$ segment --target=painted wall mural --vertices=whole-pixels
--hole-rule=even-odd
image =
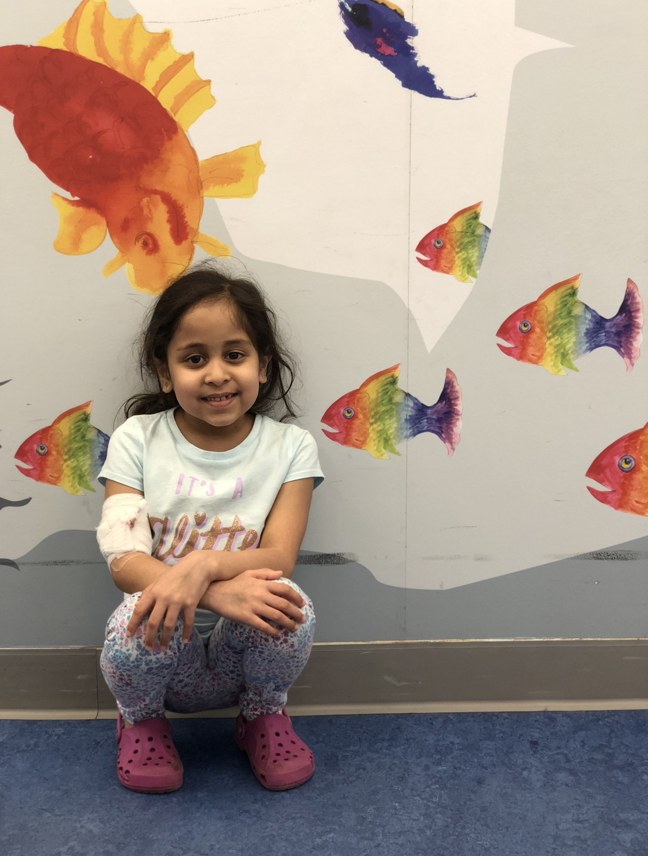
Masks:
[[[375,58],[397,78],[403,86],[423,95],[436,98],[451,99],[437,83],[434,75],[426,66],[419,64],[417,53],[412,41],[419,34],[416,26],[405,19],[405,13],[401,8],[386,0],[366,0],[366,2],[348,2],[348,0],[339,0],[340,13],[345,23],[345,35],[355,48]]]
[[[498,346],[503,353],[519,361],[541,366],[552,374],[564,375],[566,368],[577,371],[574,361],[600,347],[612,347],[623,359],[629,372],[639,357],[643,326],[643,304],[636,284],[629,278],[623,301],[617,313],[611,318],[604,318],[577,297],[580,280],[580,274],[547,288],[535,301],[518,309],[504,321],[497,332],[497,337],[507,342]]]
[[[368,451],[374,458],[387,459],[389,454],[398,455],[397,444],[426,432],[434,434],[443,442],[450,455],[454,452],[460,438],[462,404],[460,388],[456,376],[447,368],[444,387],[436,403],[428,406],[398,387],[400,367],[397,365],[374,374],[362,383],[360,387],[343,395],[326,410],[321,421],[328,427],[322,431],[330,439],[344,446]]]
[[[487,248],[491,229],[480,221],[481,203],[477,203],[455,213],[447,222],[437,226],[422,238],[416,247],[417,259],[420,264],[434,271],[450,275],[460,282],[471,282],[476,279]]]
[[[211,255],[258,278],[280,310],[303,363],[302,422],[318,437],[327,484],[317,495],[306,549],[353,557],[381,583],[403,589],[447,590],[480,582],[645,535],[647,429],[629,430],[646,422],[647,362],[640,354],[647,275],[638,199],[626,193],[609,216],[610,244],[570,213],[584,187],[543,190],[557,166],[535,120],[541,98],[547,111],[562,84],[582,72],[579,100],[595,96],[598,59],[555,37],[552,28],[525,29],[516,23],[515,0],[457,0],[453,3],[320,0],[296,5],[270,0],[261,9],[249,0],[108,0],[55,0],[38,16],[29,0],[7,25],[0,54],[0,177],[4,191],[0,238],[10,294],[3,307],[2,403],[0,446],[0,516],[3,574],[18,570],[21,558],[53,533],[94,529],[102,500],[95,479],[120,405],[138,384],[131,345],[154,295],[195,258]],[[608,166],[618,144],[604,155],[592,148],[591,175],[611,182],[587,200],[593,211],[624,184]],[[506,177],[512,143],[524,147],[529,181],[544,168],[541,194]],[[573,129],[560,154],[594,140],[593,128]],[[616,86],[618,99],[630,98],[632,80]],[[615,64],[599,69],[603,79],[625,71]],[[500,208],[500,186],[506,186],[508,207]],[[511,198],[527,212],[519,218]]]
[[[41,483],[61,487],[69,494],[80,495],[85,491],[95,492],[91,483],[97,477],[106,458],[109,436],[90,423],[91,401],[66,410],[56,417],[52,423],[29,436],[16,451],[17,469],[27,477]]]
[[[196,75],[192,55],[175,52],[168,33],[151,34],[143,27],[139,16],[120,21],[112,16],[104,2],[83,0],[68,20],[36,46],[6,45],[0,48],[0,104],[13,113],[16,134],[31,159],[54,184],[68,192],[72,199],[53,192],[51,199],[59,217],[59,230],[53,246],[61,253],[76,255],[94,252],[109,234],[119,253],[102,269],[105,277],[124,266],[130,285],[142,291],[158,294],[172,277],[179,274],[191,263],[195,245],[214,256],[229,256],[230,247],[199,231],[204,196],[224,197],[253,195],[264,166],[256,144],[200,161],[184,132],[215,103],[207,81]]]
[[[587,486],[590,493],[600,502],[616,510],[634,514],[648,516],[648,423],[643,428],[630,432],[612,443],[599,454],[586,472],[586,477],[597,482],[598,487]]]

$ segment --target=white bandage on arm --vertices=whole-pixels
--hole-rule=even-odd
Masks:
[[[152,535],[148,518],[148,509],[146,501],[141,495],[130,493],[112,494],[103,504],[101,521],[97,529],[97,540],[102,554],[111,570],[120,570],[112,567],[114,561],[127,555],[139,552],[151,555],[152,547]]]

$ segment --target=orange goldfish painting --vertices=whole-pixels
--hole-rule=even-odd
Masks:
[[[14,114],[14,130],[30,159],[53,183],[70,195],[51,194],[59,219],[59,230],[53,245],[60,254],[79,255],[95,251],[108,234],[119,252],[102,270],[106,277],[123,266],[129,283],[141,292],[158,293],[191,263],[195,245],[212,256],[230,256],[230,248],[199,230],[204,197],[242,198],[254,195],[265,166],[260,156],[258,142],[199,162],[185,131],[215,103],[208,80],[200,79],[194,68],[193,54],[180,54],[172,47],[170,32],[148,33],[139,15],[119,20],[109,13],[105,0],[82,0],[69,19],[36,46],[20,45],[0,46],[0,104]]]

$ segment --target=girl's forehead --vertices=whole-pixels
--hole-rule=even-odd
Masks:
[[[250,340],[248,335],[241,325],[234,308],[228,301],[221,300],[219,301],[205,301],[196,305],[187,311],[180,321],[173,337],[175,341],[189,337],[193,339],[197,336],[196,341],[224,339]]]

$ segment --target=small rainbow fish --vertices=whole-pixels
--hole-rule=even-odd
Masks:
[[[477,278],[482,261],[485,254],[491,232],[490,228],[480,221],[482,203],[480,202],[456,212],[447,222],[436,227],[422,238],[416,248],[418,262],[431,270],[451,275],[460,282],[470,282]]]
[[[438,436],[446,446],[448,453],[452,454],[460,438],[462,404],[460,387],[453,372],[447,368],[444,386],[438,401],[429,407],[398,387],[400,365],[398,364],[373,375],[363,382],[359,388],[347,393],[333,403],[326,411],[321,420],[330,430],[322,429],[323,433],[336,443],[353,448],[366,450],[375,458],[386,459],[388,452],[398,456],[397,444],[427,431]]]
[[[223,198],[253,196],[264,168],[257,143],[199,162],[185,132],[215,101],[210,91],[210,81],[197,77],[192,54],[180,54],[172,47],[169,32],[147,33],[138,14],[127,20],[114,19],[103,0],[83,0],[67,21],[36,46],[18,45],[0,46],[0,105],[14,114],[14,130],[31,161],[56,185],[74,198],[53,193],[51,199],[59,217],[59,230],[53,247],[62,254],[77,255],[94,252],[109,233],[118,255],[104,266],[105,277],[124,266],[129,283],[143,292],[158,293],[190,264],[196,245],[212,256],[230,256],[230,247],[199,231],[204,196]]]
[[[577,298],[580,274],[546,289],[535,301],[520,308],[506,319],[497,331],[497,337],[506,341],[506,345],[496,343],[503,353],[519,361],[543,366],[551,374],[564,375],[566,368],[577,371],[574,360],[600,347],[612,347],[624,360],[629,371],[639,357],[642,338],[643,310],[641,298],[636,284],[628,278],[624,299],[616,315],[611,318],[604,318]]]
[[[434,76],[429,68],[418,63],[417,52],[408,40],[418,35],[418,29],[406,19],[403,10],[388,0],[365,0],[365,2],[351,2],[351,0],[338,0],[340,13],[346,26],[345,35],[354,48],[376,59],[400,81],[403,87],[426,96],[449,100],[461,100],[447,95],[437,84]]]
[[[106,458],[109,437],[90,423],[91,402],[89,401],[62,413],[48,426],[34,433],[23,442],[14,457],[26,466],[16,465],[17,469],[26,476],[36,481],[61,487],[69,494],[82,496],[83,490],[95,492],[90,482],[96,478]]]
[[[648,516],[648,422],[644,427],[626,434],[605,448],[593,461],[586,473],[586,477],[598,482],[605,490],[594,488],[588,485],[587,489],[597,500],[616,510],[644,516]]]

